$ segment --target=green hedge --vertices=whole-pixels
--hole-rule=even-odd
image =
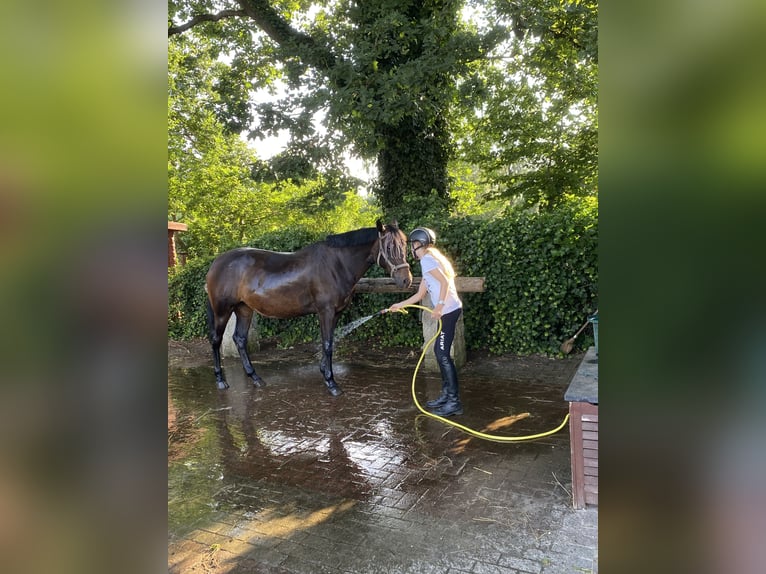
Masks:
[[[506,353],[559,355],[559,345],[572,335],[597,307],[598,287],[597,247],[598,241],[598,210],[595,198],[576,198],[564,203],[554,211],[541,213],[511,212],[501,217],[486,218],[470,217],[449,219],[441,225],[431,224],[438,233],[438,246],[452,260],[460,276],[485,276],[485,293],[463,293],[466,342],[469,349],[486,349],[495,354]],[[204,276],[212,259],[194,261],[169,276],[169,334],[171,338],[185,339],[205,336]],[[349,335],[349,339],[364,339],[377,346],[419,346],[423,339],[417,311],[407,315],[385,315],[368,322]],[[281,346],[319,340],[318,319],[314,315],[291,320],[259,319],[259,331],[262,338],[276,338]],[[339,319],[339,326],[368,315],[404,298],[405,294],[357,294]],[[322,237],[305,230],[291,230],[262,237],[258,242],[259,247],[283,251],[293,251]],[[587,330],[576,340],[580,349],[592,343],[592,331]],[[384,277],[384,271],[375,265],[368,273],[368,277]],[[420,275],[419,265],[415,262],[412,273]]]
[[[494,353],[543,354],[558,355],[561,342],[572,336],[576,330],[597,307],[598,287],[597,247],[598,243],[597,204],[594,198],[569,200],[554,211],[537,214],[518,212],[499,218],[483,221],[467,219],[450,221],[443,231],[443,248],[456,262],[460,276],[486,276],[485,293],[464,295],[467,344],[471,348],[486,348]],[[578,338],[581,347],[592,343],[592,338],[585,334]]]

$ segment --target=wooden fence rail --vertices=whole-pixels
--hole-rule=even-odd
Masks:
[[[418,277],[414,277],[411,287],[407,289],[398,288],[393,278],[362,278],[356,285],[354,289],[355,293],[382,293],[405,292],[415,292],[419,287],[422,278]],[[455,281],[458,292],[485,292],[485,277],[456,277]]]

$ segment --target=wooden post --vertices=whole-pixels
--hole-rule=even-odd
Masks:
[[[222,356],[239,358],[239,352],[232,338],[236,327],[236,315],[232,313],[225,329],[221,345],[221,352]],[[254,312],[248,336],[248,353],[256,352],[260,350],[258,329],[257,331],[258,315]]]
[[[177,255],[175,243],[175,233],[179,231],[186,231],[189,227],[185,224],[177,222],[169,221],[168,224],[168,268],[174,267],[177,263]]]
[[[463,314],[461,314],[456,325],[455,337],[451,349],[451,356],[457,369],[459,369],[466,364],[466,356],[464,330]],[[438,321],[433,319],[431,314],[425,311],[421,311],[421,316],[424,340],[424,344],[431,340],[437,332]],[[439,372],[439,368],[433,348],[433,342],[424,358],[423,367],[428,371]],[[429,308],[433,308],[427,296],[422,303]]]

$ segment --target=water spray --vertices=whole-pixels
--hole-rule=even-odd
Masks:
[[[344,326],[336,330],[334,337],[335,342],[340,340],[356,329],[370,320],[376,317],[380,316],[389,311],[389,309],[384,309],[371,315],[359,318]]]
[[[346,325],[339,329],[337,329],[333,339],[337,342],[346,336],[354,330],[380,314],[380,312],[371,315],[359,318]]]

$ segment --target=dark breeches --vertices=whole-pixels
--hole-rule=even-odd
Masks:
[[[441,365],[447,365],[451,364],[450,350],[454,339],[457,322],[462,312],[462,309],[457,309],[441,317],[442,323],[442,328],[434,344],[434,351],[437,361]]]

